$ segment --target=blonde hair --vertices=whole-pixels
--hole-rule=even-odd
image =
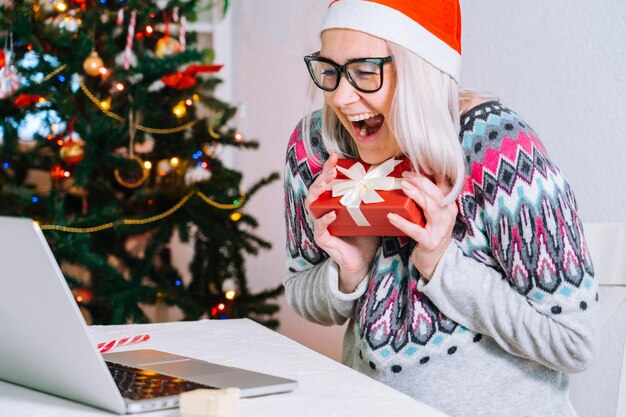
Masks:
[[[456,81],[449,75],[441,71],[417,55],[403,47],[388,41],[387,43],[394,59],[397,80],[388,125],[395,137],[402,152],[412,163],[414,168],[427,175],[442,175],[449,183],[451,190],[440,203],[447,204],[457,197],[463,186],[466,170],[463,151],[459,139],[461,114],[467,112],[475,99],[498,99],[490,94],[464,89],[459,89]],[[358,158],[358,151],[353,140],[332,109],[325,102],[322,111],[322,141],[326,150],[330,153],[335,152],[341,157]],[[308,99],[302,126],[302,132],[308,152],[313,155],[309,141],[310,133],[311,110],[315,101],[316,86],[310,81]]]

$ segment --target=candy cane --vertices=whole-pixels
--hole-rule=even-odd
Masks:
[[[136,12],[132,11],[128,29],[128,33],[126,43],[124,63],[124,69],[127,70],[130,68],[130,62],[132,50],[132,46],[134,37],[135,30],[136,16]]]
[[[181,46],[181,51],[185,51],[186,49],[186,41],[185,37],[186,27],[186,18],[187,17],[183,16],[180,18],[179,35],[179,42]]]
[[[122,26],[124,18],[124,9],[123,8],[119,9],[116,22],[117,26]]]
[[[146,334],[147,335],[138,335],[133,337],[129,337],[123,338],[101,343],[96,346],[100,353],[104,353],[110,350],[118,347],[127,345],[146,341],[150,339],[150,335]]]

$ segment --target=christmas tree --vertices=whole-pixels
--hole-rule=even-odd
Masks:
[[[249,291],[245,273],[244,254],[255,254],[270,244],[253,233],[258,222],[244,211],[245,204],[259,188],[278,178],[274,172],[247,190],[240,190],[241,174],[223,164],[219,150],[229,146],[240,149],[258,147],[258,142],[244,139],[229,123],[237,110],[214,96],[220,66],[213,63],[213,50],[192,48],[198,40],[187,24],[196,18],[196,0],[160,2],[145,0],[16,0],[0,7],[0,40],[5,46],[0,58],[0,215],[25,216],[38,220],[77,300],[97,324],[149,321],[141,306],[161,303],[181,308],[185,319],[248,317],[272,327],[277,327],[275,298],[280,294],[280,287],[256,293]],[[182,242],[192,242],[194,250],[187,277],[173,264],[170,243],[176,231]]]

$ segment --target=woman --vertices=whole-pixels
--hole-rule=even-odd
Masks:
[[[288,301],[298,314],[314,322],[329,325],[350,321],[344,339],[343,363],[454,416],[575,416],[568,399],[568,373],[584,370],[594,357],[598,292],[572,190],[531,129],[519,116],[496,101],[482,99],[475,93],[457,91],[460,57],[460,14],[458,1],[342,0],[330,4],[322,27],[320,52],[305,57],[312,80],[324,93],[324,108],[305,118],[294,131],[288,149],[285,175],[288,242],[285,285]],[[373,165],[402,154],[411,160],[415,171],[404,176],[401,189],[425,211],[425,228],[389,213],[389,221],[408,237],[333,237],[327,229],[337,216],[332,212],[315,219],[308,208],[336,177],[337,157],[357,157]]]

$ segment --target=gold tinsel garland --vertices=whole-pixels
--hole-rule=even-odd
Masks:
[[[183,125],[172,128],[166,129],[162,129],[152,128],[138,124],[134,125],[136,129],[147,133],[156,134],[170,134],[179,132],[187,129],[196,124],[200,120],[193,120]],[[121,123],[125,122],[124,118],[114,113],[104,109],[100,104],[100,102],[95,96],[85,85],[81,79],[80,84],[81,89],[90,100],[107,116]]]
[[[199,196],[205,203],[221,210],[230,210],[238,208],[242,206],[245,200],[245,195],[241,192],[238,200],[232,204],[227,204],[219,203],[211,199],[197,189],[186,194],[179,202],[165,212],[147,218],[139,219],[123,219],[96,226],[88,227],[75,227],[55,225],[40,225],[41,230],[52,230],[70,233],[93,233],[112,228],[119,225],[142,225],[152,223],[163,219],[171,215],[185,205],[189,199],[195,195]]]
[[[186,204],[189,199],[196,195],[202,199],[207,204],[221,210],[230,210],[238,208],[242,206],[245,200],[245,195],[240,193],[238,201],[234,204],[227,204],[219,203],[211,199],[200,191],[194,190],[189,193],[185,196],[176,204],[172,207],[164,212],[147,218],[139,219],[123,219],[96,226],[88,227],[76,227],[56,225],[51,224],[47,225],[40,225],[41,230],[52,230],[70,233],[92,233],[113,228],[119,225],[143,225],[159,221],[173,214]],[[136,124],[135,128],[147,133],[158,134],[167,134],[176,133],[187,129],[196,124],[200,120],[194,120],[178,127],[167,129],[158,129]],[[107,116],[121,123],[125,122],[124,118],[101,107],[100,102],[81,80],[79,84],[81,89],[88,98]],[[62,65],[46,76],[43,81],[47,81],[65,69],[68,65]],[[209,133],[214,138],[221,137],[209,125]]]

